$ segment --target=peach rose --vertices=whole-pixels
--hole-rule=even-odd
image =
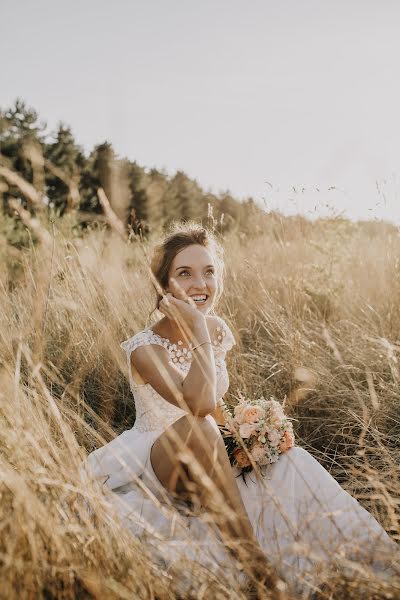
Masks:
[[[294,446],[295,441],[294,439],[294,435],[292,431],[286,430],[284,433],[282,443],[281,441],[280,446],[279,448],[281,452],[285,452]]]
[[[238,466],[240,467],[244,467],[252,465],[244,449],[240,448],[238,448],[234,450],[234,456]]]
[[[265,412],[264,411],[261,407],[257,406],[251,406],[245,409],[244,418],[246,423],[254,423],[258,422],[261,418],[265,416]]]
[[[236,406],[234,410],[234,415],[235,421],[239,424],[245,423],[244,422],[245,408],[246,407],[240,404]]]
[[[251,454],[254,460],[257,462],[261,460],[265,457],[265,451],[261,446],[255,445],[257,446],[254,446],[251,452]]]
[[[269,415],[268,423],[269,423],[271,427],[275,427],[276,428],[282,425],[282,422],[283,416],[274,414],[273,415]]]
[[[239,433],[242,438],[248,438],[257,431],[257,429],[255,425],[250,423],[242,423],[239,428]]]

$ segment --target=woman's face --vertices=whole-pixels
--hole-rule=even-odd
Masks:
[[[217,291],[217,278],[215,260],[211,252],[203,246],[198,244],[193,244],[180,251],[175,257],[170,267],[169,277],[174,277],[178,283],[188,295],[192,297],[199,311],[203,313],[208,313],[211,309],[214,302]],[[167,291],[171,291],[168,286]]]

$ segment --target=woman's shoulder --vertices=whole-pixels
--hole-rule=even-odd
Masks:
[[[161,346],[168,350],[171,344],[167,338],[154,331],[157,327],[157,323],[150,327],[148,327],[138,332],[126,340],[120,343],[120,347],[126,351],[130,356],[135,349],[143,346],[156,345]],[[223,318],[217,315],[207,315],[206,320],[213,346],[221,348],[226,352],[232,348],[236,343],[235,338],[230,327]]]
[[[155,345],[166,347],[167,343],[162,337],[157,334],[150,328],[145,328],[121,343],[120,342],[120,347],[130,354],[137,348],[142,346]]]
[[[220,345],[225,352],[231,349],[236,343],[235,338],[230,327],[223,318],[217,315],[207,315],[207,321],[210,333],[210,336],[212,340],[214,345]]]
[[[211,328],[216,330],[218,328],[224,329],[226,332],[231,331],[231,330],[229,326],[226,321],[221,316],[217,315],[206,315],[208,316],[206,318],[211,330]]]

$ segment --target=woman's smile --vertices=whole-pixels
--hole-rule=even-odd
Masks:
[[[200,305],[204,305],[206,302],[208,298],[208,295],[206,294],[196,294],[190,296],[194,301],[196,304]]]

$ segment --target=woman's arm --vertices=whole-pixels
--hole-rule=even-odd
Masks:
[[[145,383],[149,383],[163,398],[175,405],[186,410],[197,416],[206,416],[216,409],[216,373],[212,345],[205,317],[199,313],[192,327],[194,345],[207,342],[191,352],[193,356],[188,374],[184,373],[170,362],[168,351],[163,347],[156,345],[140,346],[131,353],[131,363],[132,373],[137,372]]]
[[[204,416],[216,409],[216,373],[214,353],[210,336],[205,317],[200,314],[198,318],[194,323],[192,328],[194,340],[194,346],[202,344],[192,351],[192,360],[189,372],[183,382],[183,391],[185,399],[190,407],[192,413],[200,416]],[[200,412],[193,412],[193,409],[202,411]]]

